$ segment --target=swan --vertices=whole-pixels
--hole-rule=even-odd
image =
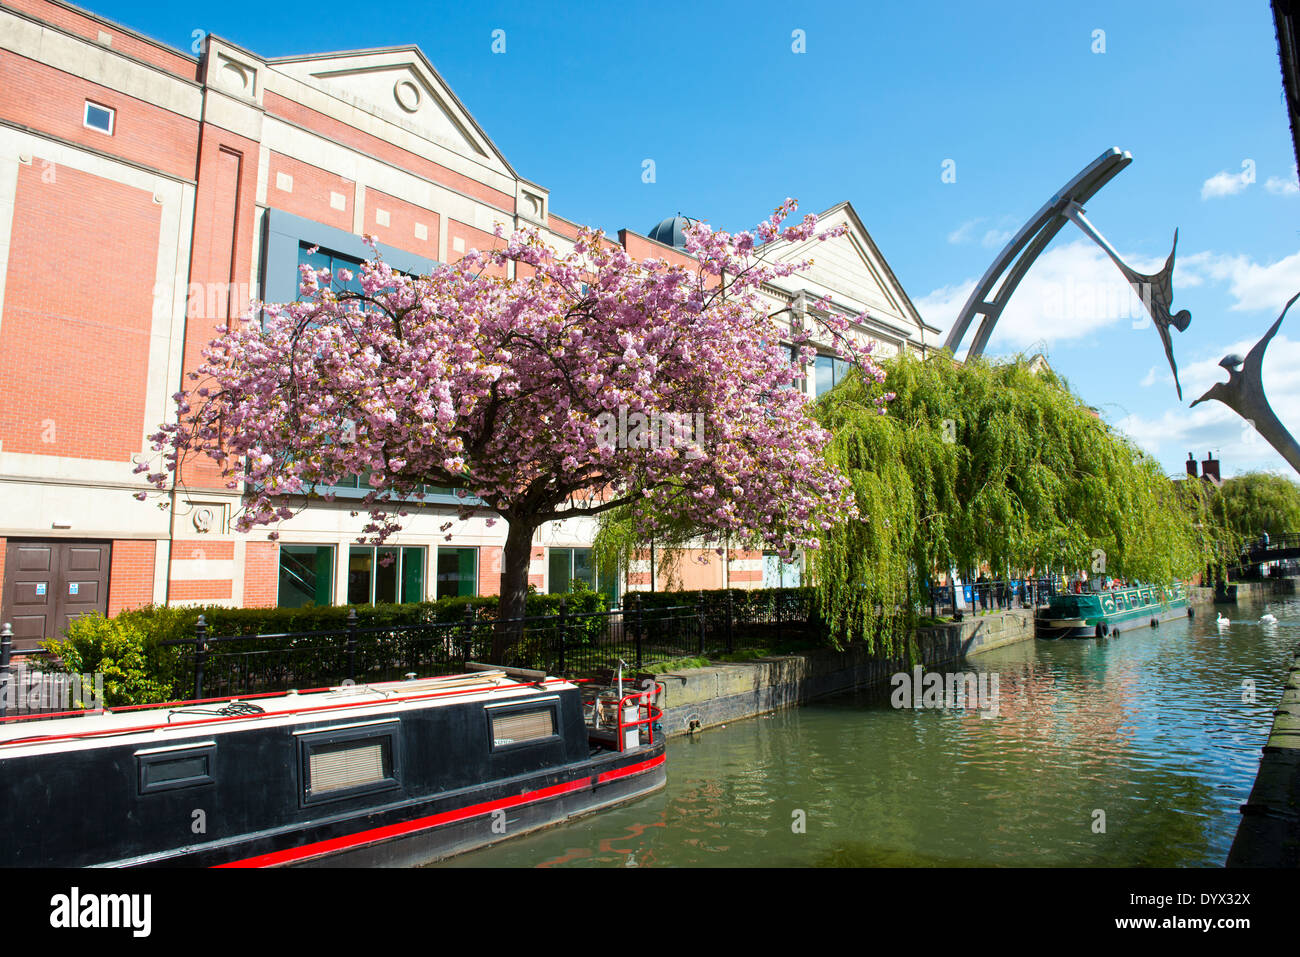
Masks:
[[[1266,613],[1258,620],[1262,624],[1275,624],[1278,619],[1270,613]]]
[[[1226,618],[1219,612],[1216,622],[1219,628],[1224,628],[1231,625],[1230,619]]]

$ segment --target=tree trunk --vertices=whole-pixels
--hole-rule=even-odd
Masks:
[[[533,536],[538,524],[535,520],[517,518],[508,522],[508,533],[503,552],[501,586],[497,627],[494,634],[493,649],[494,664],[506,664],[505,656],[520,639],[522,632],[522,622],[517,620],[524,618]]]

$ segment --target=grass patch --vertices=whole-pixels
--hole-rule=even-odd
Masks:
[[[711,664],[708,659],[697,657],[683,657],[653,664],[642,669],[643,673],[660,674],[681,670],[707,667]]]

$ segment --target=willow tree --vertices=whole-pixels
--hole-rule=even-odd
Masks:
[[[878,404],[887,386],[855,375],[818,401],[818,418],[835,435],[827,450],[830,464],[849,478],[860,517],[827,530],[813,572],[836,644],[861,640],[884,655],[902,652],[904,630],[896,609],[908,609],[940,572],[989,566],[994,576],[1031,569],[1085,569],[1153,581],[1168,581],[1204,568],[1215,547],[1196,526],[1214,522],[1206,503],[1179,492],[1154,461],[1105,424],[1049,370],[1020,359],[1002,364],[979,360],[958,364],[942,354],[924,362],[906,354],[883,363],[891,399],[883,415]]]
[[[1229,523],[1238,534],[1248,539],[1256,539],[1264,532],[1274,536],[1288,532],[1300,532],[1300,485],[1287,477],[1261,472],[1252,472],[1226,480],[1222,487],[1223,506]]]

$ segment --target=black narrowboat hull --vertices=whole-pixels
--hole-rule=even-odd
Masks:
[[[0,866],[93,867],[415,866],[469,851],[651,793],[665,785],[665,745],[651,730],[657,709],[651,708],[624,751],[598,744],[589,734],[579,687],[556,679],[520,684],[499,676],[477,676],[455,691],[433,679],[427,688],[402,683],[260,699],[252,714],[248,702],[183,703],[143,713],[62,719],[0,730]]]

